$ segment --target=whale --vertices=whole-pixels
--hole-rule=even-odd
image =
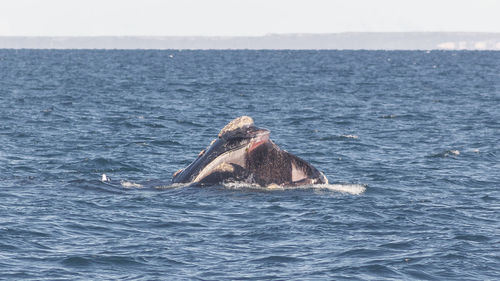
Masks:
[[[274,186],[297,186],[319,184],[327,184],[328,180],[325,175],[303,159],[279,148],[270,138],[270,130],[255,126],[253,118],[246,116],[241,116],[229,122],[219,133],[216,139],[211,142],[209,146],[201,151],[196,159],[186,167],[175,172],[172,179],[172,183],[182,183],[191,185],[206,186],[228,183],[245,183],[267,187]]]

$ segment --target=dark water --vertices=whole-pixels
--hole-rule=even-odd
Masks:
[[[219,280],[224,279],[318,279],[338,279],[498,280],[500,273],[500,52],[266,51],[64,51],[0,50],[0,279],[69,280],[125,279],[130,280],[179,279]],[[251,115],[258,126],[269,128],[276,144],[307,160],[325,173],[333,186],[267,191],[235,186],[201,188],[168,186],[172,173],[190,163],[228,121],[240,115]],[[99,181],[103,172],[113,179],[110,184]]]

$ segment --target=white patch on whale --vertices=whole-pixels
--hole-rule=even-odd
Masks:
[[[292,182],[294,182],[302,180],[307,178],[307,176],[302,169],[298,168],[292,161]]]
[[[211,162],[201,170],[197,177],[192,182],[200,182],[204,178],[214,172],[220,166],[225,164],[231,166],[228,164],[235,164],[245,168],[245,163],[243,162],[245,158],[245,149],[238,149],[240,150],[226,152],[217,157],[214,161]]]
[[[226,125],[220,132],[218,136],[220,137],[226,133],[235,130],[239,128],[253,126],[254,122],[252,118],[248,116],[242,116],[233,120]]]

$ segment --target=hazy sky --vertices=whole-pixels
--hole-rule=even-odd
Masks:
[[[0,35],[15,36],[67,36],[134,35],[156,36],[173,35],[260,35],[271,33],[326,33],[356,31],[463,31],[500,32],[500,1],[494,0],[346,0],[306,0],[163,0],[0,0]]]

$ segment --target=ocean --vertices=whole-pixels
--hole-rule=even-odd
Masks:
[[[500,51],[293,51],[77,50],[0,50],[0,280],[496,280],[500,279]],[[190,164],[228,122],[241,115],[252,116],[257,126],[271,130],[271,139],[280,147],[310,162],[330,179],[328,185],[270,189],[234,184],[206,187],[170,185],[173,172]],[[111,181],[100,181],[104,173]]]

